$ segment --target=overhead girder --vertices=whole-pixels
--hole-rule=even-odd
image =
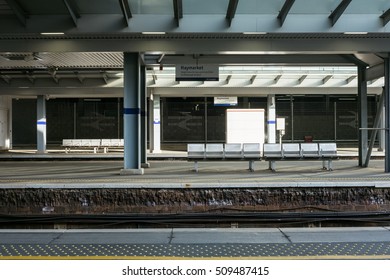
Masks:
[[[129,21],[132,16],[131,10],[127,0],[119,0],[119,5],[120,5],[123,16],[124,21],[127,27],[128,25],[129,27]]]
[[[20,21],[16,21],[14,16],[0,16],[0,34],[17,34],[21,35],[38,34],[42,32],[62,32],[75,35],[79,34],[100,33],[132,34],[146,32],[187,33],[219,33],[228,34],[249,32],[284,33],[324,33],[328,34],[354,31],[376,33],[384,33],[389,32],[389,26],[384,24],[388,18],[387,14],[357,14],[345,13],[339,17],[336,24],[332,25],[335,15],[329,19],[329,14],[307,13],[309,14],[293,13],[283,10],[276,14],[237,14],[233,8],[227,10],[226,14],[209,15],[201,14],[186,14],[181,18],[180,9],[174,10],[171,15],[159,14],[138,14],[134,17],[126,0],[119,0],[119,5],[123,11],[119,14],[79,14],[76,27],[74,21],[69,20],[69,14],[52,14],[44,15],[30,14],[26,15],[22,9],[14,8],[14,12]],[[288,16],[288,24],[280,25],[282,19]],[[176,19],[181,19],[178,27]],[[77,12],[73,7],[70,11]],[[293,2],[289,0],[286,5]],[[16,3],[14,0],[6,0]],[[231,0],[233,4],[238,2]],[[234,17],[234,24],[231,23]],[[128,23],[131,18],[131,25]]]
[[[340,4],[336,7],[336,8],[331,14],[329,17],[329,18],[331,22],[331,24],[333,27],[344,12],[348,6],[352,1],[353,0],[341,0]]]
[[[180,19],[184,18],[183,17],[183,9],[182,0],[173,0],[174,17],[176,22],[177,27],[181,26],[180,25]]]
[[[80,19],[80,15],[74,7],[74,4],[69,0],[63,0],[64,3],[70,15],[75,26],[76,28],[77,26],[77,21],[79,17]]]
[[[284,4],[277,17],[279,21],[281,26],[283,26],[283,24],[289,12],[295,1],[296,0],[286,0]]]
[[[144,55],[144,64],[150,66],[157,66],[161,64],[166,65],[187,64],[200,63],[207,64],[230,65],[266,65],[270,64],[275,65],[326,65],[351,66],[355,64],[343,56],[335,54],[317,54],[319,55],[311,54],[287,54],[283,55],[205,55],[199,56],[195,59],[190,55],[165,55],[163,60],[159,61],[160,55]]]
[[[387,24],[390,20],[390,7],[388,10],[383,13],[380,17],[383,21],[383,26],[387,25]]]
[[[25,13],[17,1],[13,0],[5,0],[9,6],[13,11],[16,16],[21,24],[25,27],[27,23],[27,18]]]
[[[228,8],[226,13],[226,17],[229,27],[231,26],[232,22],[233,19],[236,13],[237,8],[239,0],[229,0]]]
[[[222,34],[181,34],[147,35],[137,34],[129,35],[109,34],[94,34],[81,36],[62,36],[52,37],[38,36],[14,37],[14,35],[1,36],[0,52],[118,52],[136,52],[176,54],[276,54],[285,54],[298,52],[320,54],[351,54],[361,52],[377,53],[386,52],[390,43],[390,34],[377,34],[369,36],[360,36],[337,34],[272,34],[268,35]],[[27,44],[20,42],[29,42]]]

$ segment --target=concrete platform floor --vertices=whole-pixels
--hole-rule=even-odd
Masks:
[[[333,171],[322,170],[322,161],[281,161],[276,164],[277,172],[271,172],[268,168],[268,162],[261,161],[254,164],[255,172],[248,171],[248,163],[243,161],[200,162],[198,174],[193,171],[193,163],[182,160],[150,160],[150,168],[144,168],[144,175],[132,175],[126,176],[120,175],[120,171],[123,167],[123,160],[118,159],[100,160],[95,159],[89,160],[82,159],[76,160],[12,160],[0,161],[0,188],[43,187],[57,188],[88,187],[103,188],[107,187],[128,188],[156,188],[239,187],[319,187],[333,186],[351,187],[355,186],[364,187],[390,187],[390,174],[384,173],[384,159],[371,160],[369,167],[365,168],[358,167],[357,160],[343,159],[333,162]]]
[[[194,258],[211,259],[229,258],[252,259],[390,259],[390,227],[359,227],[357,228],[271,228],[223,229],[219,228],[199,229],[190,228],[186,229],[133,229],[111,230],[0,230],[0,260],[9,259],[46,259],[50,258],[65,259],[79,258],[92,259],[164,259],[177,258],[190,259]]]

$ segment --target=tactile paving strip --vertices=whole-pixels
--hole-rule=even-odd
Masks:
[[[353,243],[348,242],[344,243],[302,243],[248,244],[158,244],[72,244],[47,245],[31,244],[14,244],[0,245],[0,259],[3,257],[174,257],[197,258],[230,257],[305,257],[328,256],[390,256],[390,242],[371,242],[367,243],[359,242]]]

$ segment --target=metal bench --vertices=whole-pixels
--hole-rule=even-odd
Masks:
[[[124,146],[124,140],[122,139],[101,139],[101,145],[99,145],[103,148],[103,152],[106,153],[109,151],[109,148],[123,148]]]
[[[263,156],[266,161],[269,161],[269,169],[275,172],[276,161],[285,160],[322,160],[323,164],[323,169],[330,171],[332,170],[332,160],[338,159],[337,152],[337,147],[336,143],[300,143],[302,144],[294,143],[286,143],[281,145],[272,143],[265,143],[263,149]]]
[[[261,153],[260,148],[261,148],[259,143],[244,143],[243,146],[243,158],[249,161],[249,170],[253,172],[254,171],[254,167],[253,167],[255,159],[256,160],[261,160]]]
[[[255,144],[249,143],[241,145],[240,143],[234,143],[222,144],[218,143],[216,144],[188,144],[187,147],[188,161],[194,161],[194,171],[198,173],[198,162],[203,160],[208,161],[233,160],[249,160],[249,170],[254,172],[253,166],[255,160],[261,160],[260,149],[260,144]]]
[[[90,148],[92,147],[95,154],[97,151],[100,145],[100,139],[63,139],[63,141],[62,145],[65,149],[65,153],[67,153],[73,148],[79,149]]]
[[[323,169],[329,170],[333,170],[332,163],[333,160],[338,159],[337,151],[337,147],[336,143],[320,143],[319,146],[319,155],[323,162]]]

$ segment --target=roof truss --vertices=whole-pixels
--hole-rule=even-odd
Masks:
[[[233,19],[235,15],[239,0],[229,0],[229,3],[226,15],[226,18],[228,22],[229,27],[230,27]]]
[[[182,0],[173,0],[174,16],[177,25],[179,28],[179,22],[182,17],[183,19],[183,11]]]
[[[80,14],[78,13],[74,7],[73,3],[71,1],[73,0],[63,0],[64,3],[72,19],[75,26],[77,27],[77,19],[80,18]]]
[[[390,7],[388,10],[383,13],[380,17],[381,19],[382,17],[383,22],[383,26],[385,26],[390,20]]]
[[[20,5],[19,3],[14,0],[5,0],[10,7],[13,11],[17,17],[20,22],[21,22],[23,26],[26,26],[27,18],[26,20],[26,15],[24,11]]]
[[[282,26],[289,12],[295,1],[296,0],[286,0],[282,8],[279,13],[278,17],[277,17],[279,21],[281,26]]]
[[[128,0],[119,0],[119,2],[122,12],[126,26],[129,26],[129,19],[133,17],[132,16],[131,10],[129,5]]]
[[[336,22],[337,22],[340,17],[344,12],[348,6],[352,1],[353,0],[342,0],[341,2],[331,14],[329,17],[329,18],[331,21],[331,25],[334,26]]]

